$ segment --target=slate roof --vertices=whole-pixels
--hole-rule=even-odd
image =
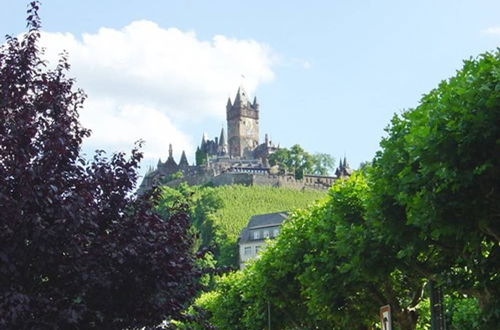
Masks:
[[[288,216],[287,212],[275,212],[277,213],[272,213],[257,215],[252,216],[249,221],[248,225],[241,231],[238,241],[242,243],[250,241],[256,241],[250,238],[250,233],[252,229],[263,228],[268,227],[279,226]]]

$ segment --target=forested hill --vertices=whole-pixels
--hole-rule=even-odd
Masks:
[[[246,226],[249,219],[252,215],[284,211],[291,211],[297,208],[305,208],[313,202],[326,196],[326,192],[313,190],[298,191],[293,189],[257,186],[245,186],[237,185],[214,187],[191,187],[184,185],[176,189],[164,187],[162,206],[167,207],[175,200],[182,196],[188,196],[191,209],[191,215],[194,228],[199,231],[202,245],[215,247],[215,256],[221,266],[237,266],[237,248],[236,241],[241,230]]]

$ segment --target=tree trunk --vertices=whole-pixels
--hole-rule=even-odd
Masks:
[[[394,313],[394,318],[393,322],[400,327],[401,330],[415,330],[418,318],[418,315],[416,311],[412,310],[405,310],[398,313]]]

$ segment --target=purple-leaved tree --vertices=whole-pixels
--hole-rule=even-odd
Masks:
[[[180,317],[181,312],[196,293],[199,274],[191,248],[192,239],[188,233],[189,222],[185,211],[181,210],[164,220],[153,211],[157,193],[137,198],[132,192],[137,180],[137,169],[142,155],[136,147],[128,158],[122,153],[115,154],[108,159],[103,152],[97,152],[92,161],[87,161],[79,154],[82,140],[91,133],[80,125],[78,115],[85,97],[84,92],[73,89],[73,80],[65,77],[69,65],[64,54],[55,70],[48,70],[41,58],[42,52],[37,46],[40,35],[39,2],[30,2],[27,21],[28,32],[21,38],[7,36],[7,41],[0,49],[0,328],[5,329],[128,329],[157,326],[163,320]]]

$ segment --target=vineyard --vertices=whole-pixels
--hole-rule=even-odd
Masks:
[[[326,196],[325,192],[313,190],[302,191],[284,188],[232,185],[234,186],[208,187],[183,187],[185,195],[190,195],[191,209],[191,214],[194,227],[198,230],[201,237],[201,244],[205,246],[211,246],[215,248],[215,255],[220,265],[231,266],[237,266],[237,248],[236,244],[239,233],[246,225],[252,215],[284,211],[291,211],[297,208],[304,208],[313,202]],[[164,192],[164,200],[167,204],[173,197],[180,196],[179,191],[168,187]]]

